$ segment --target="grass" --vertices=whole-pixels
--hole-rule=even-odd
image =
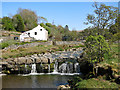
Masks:
[[[105,64],[109,64],[112,68],[117,70],[118,72],[120,68],[118,64],[120,64],[118,56],[118,54],[120,51],[119,46],[118,48],[118,44],[113,44],[109,46],[111,47],[111,52],[110,56],[108,56],[106,55],[103,62],[99,63],[103,66],[105,66]],[[120,75],[120,72],[116,73]]]
[[[28,43],[41,42],[47,42],[45,41],[38,41],[26,42],[22,42],[15,40],[10,39],[10,40],[5,41],[1,43],[0,44],[0,48],[3,49],[6,47],[10,46],[11,45],[23,45]]]
[[[91,79],[83,80],[77,83],[76,86],[78,88],[118,88],[119,86],[119,85],[113,82],[111,82],[104,80],[93,78]]]
[[[4,49],[4,48],[16,43],[16,41],[14,40],[7,40],[7,41],[0,43],[0,48],[3,49]]]
[[[22,48],[15,50],[10,50],[2,53],[2,57],[5,58],[14,58],[28,55],[36,54],[44,52],[52,48],[54,46],[47,46],[47,47],[42,45],[41,46],[33,47],[26,48]]]
[[[54,45],[56,46],[52,45],[37,45],[39,46],[25,48],[21,48],[14,50],[10,50],[3,52],[2,53],[2,57],[5,59],[9,58],[13,58],[25,56],[29,55],[36,54],[44,53],[50,51],[50,52],[61,51],[65,50],[66,48],[68,49],[73,48],[68,46],[69,45],[58,45],[60,46]],[[80,46],[75,47],[77,48]]]
[[[76,82],[75,86],[76,84],[76,88],[120,88],[120,85],[119,85],[114,82],[110,82],[115,80],[109,80],[111,81],[105,80],[105,77],[103,76],[99,76],[101,77],[86,79],[87,80],[74,81]],[[119,68],[120,70],[120,68],[118,64],[119,62],[118,63],[119,57],[118,59],[118,54],[120,51],[119,47],[117,46],[119,45],[114,43],[110,45],[111,49],[110,53],[111,52],[112,53],[108,56],[109,55],[105,55],[104,60],[105,61],[100,62],[99,65],[103,66],[101,67],[106,67],[106,64],[111,66],[113,70],[114,69],[115,71],[115,69],[119,72],[115,72],[115,74],[120,75]]]

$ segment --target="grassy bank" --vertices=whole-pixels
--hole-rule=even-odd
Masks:
[[[20,57],[28,55],[37,54],[48,52],[62,51],[65,50],[73,48],[85,47],[82,45],[73,46],[65,45],[58,45],[60,46],[56,45],[38,45],[38,46],[26,48],[20,48],[16,50],[10,50],[3,52],[2,53],[2,57],[5,59],[9,58],[13,58]]]
[[[74,84],[75,83],[74,87],[77,88],[120,88],[120,85],[116,83],[116,79],[118,78],[114,78],[118,76],[120,75],[120,69],[119,64],[120,64],[118,56],[118,54],[120,51],[119,46],[118,48],[118,44],[114,44],[116,43],[110,45],[111,49],[110,53],[111,52],[112,53],[108,56],[105,56],[103,61],[98,64],[98,66],[105,68],[106,69],[109,65],[112,69],[113,73],[112,75],[115,76],[115,77],[110,79],[108,79],[106,78],[106,74],[102,76],[101,75],[99,76],[90,78],[82,79],[79,77],[77,80],[73,80]]]
[[[119,86],[119,85],[113,82],[110,82],[106,80],[94,78],[93,78],[86,80],[82,80],[82,81],[77,83],[76,86],[76,88],[118,88]]]

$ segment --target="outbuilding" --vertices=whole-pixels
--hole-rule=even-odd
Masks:
[[[25,32],[20,35],[20,41],[25,41],[26,38],[33,38],[35,40],[48,40],[48,31],[44,28],[39,25],[31,30]]]

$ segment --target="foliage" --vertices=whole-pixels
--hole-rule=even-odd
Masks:
[[[15,30],[13,26],[12,19],[8,17],[3,17],[2,20],[2,24],[3,24],[2,28],[5,30],[6,30],[10,31]]]
[[[30,30],[37,26],[37,20],[38,18],[35,12],[27,9],[23,9],[19,8],[18,13],[22,18],[24,23],[25,27],[26,30]]]
[[[49,27],[45,25],[43,24],[45,23],[40,23],[40,27],[41,26],[47,30],[48,32],[49,35],[50,33],[51,32]]]
[[[115,83],[103,80],[98,80],[100,79],[91,78],[93,79],[83,80],[81,81],[76,84],[76,88],[118,88],[119,86]]]
[[[24,24],[22,18],[19,14],[15,14],[17,15],[13,16],[13,18],[14,28],[17,29],[15,30],[19,32],[24,31]]]
[[[108,44],[105,40],[103,36],[99,35],[98,36],[94,36],[90,35],[91,36],[88,36],[85,43],[86,49],[86,53],[90,62],[92,63],[97,62],[99,62],[103,60],[104,54],[109,54],[110,49]]]
[[[20,48],[13,50],[8,50],[2,53],[2,57],[5,59],[10,58],[22,57],[27,55],[38,54],[45,52],[48,52],[50,49],[51,52],[56,51],[61,51],[72,48],[76,48],[83,47],[83,45],[79,45],[75,47],[76,46],[70,47],[68,46],[70,45],[63,46],[65,45],[57,45],[59,46],[55,45],[56,46],[52,45],[39,45],[37,46],[25,48]],[[17,45],[20,44],[18,45],[24,44],[26,43],[17,43]]]
[[[21,31],[25,31],[24,28],[25,30],[24,23],[22,18],[19,14],[15,14],[17,15],[14,15],[12,19],[14,27],[16,30],[16,31],[21,32]]]
[[[42,17],[38,16],[38,21],[39,23],[43,23],[48,22],[46,18],[44,17]]]
[[[68,25],[65,25],[65,30],[69,30],[69,29]]]
[[[0,48],[3,49],[4,49],[4,48],[16,43],[17,42],[13,40],[10,40],[0,43]]]
[[[104,4],[102,4],[94,3],[93,7],[95,8],[94,12],[95,14],[94,15],[88,14],[87,18],[87,22],[84,24],[89,24],[89,23],[94,25],[94,27],[97,27],[98,32],[101,36],[102,35],[102,31],[100,30],[108,29],[114,22],[117,17],[118,8],[111,6],[107,6]]]

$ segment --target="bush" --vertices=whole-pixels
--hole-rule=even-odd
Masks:
[[[9,46],[9,43],[5,42],[4,43],[0,43],[0,48],[3,49],[4,49],[4,48]]]

